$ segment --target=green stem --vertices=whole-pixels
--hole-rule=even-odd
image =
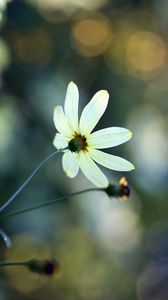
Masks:
[[[31,174],[23,183],[9,199],[0,207],[0,214],[8,205],[12,204],[11,203],[16,197],[25,187],[30,181],[33,177],[39,170],[42,166],[48,162],[48,160],[49,160],[55,156],[57,154],[63,150],[61,149],[62,150],[58,150],[48,156],[42,161],[39,164],[34,170]]]
[[[27,266],[28,262],[3,262],[5,263],[0,263],[0,267],[13,266]]]
[[[0,220],[4,219],[18,215],[26,213],[37,209],[52,205],[56,204],[63,200],[67,200],[67,199],[78,195],[83,193],[95,191],[104,191],[104,189],[102,188],[92,188],[88,189],[73,193],[67,195],[56,199],[57,200],[52,200],[46,203],[41,204],[37,205],[34,206],[26,209],[21,210],[11,213],[3,215],[0,216]]]

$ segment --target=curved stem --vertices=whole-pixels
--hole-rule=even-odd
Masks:
[[[95,191],[104,191],[104,189],[102,188],[91,188],[89,189],[88,189],[73,193],[67,195],[48,202],[31,207],[23,210],[21,210],[11,213],[0,216],[0,220],[3,219],[4,219],[18,215],[25,213],[41,208],[52,205],[56,204],[63,200],[67,200],[68,198],[76,196],[83,193]]]
[[[25,187],[30,181],[33,177],[45,163],[46,163],[57,154],[63,150],[61,149],[62,150],[58,150],[48,156],[42,161],[39,164],[32,173],[24,182],[16,191],[0,208],[0,213],[8,206]]]

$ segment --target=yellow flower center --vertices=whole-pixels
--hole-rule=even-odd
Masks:
[[[79,134],[75,134],[77,135],[71,140],[70,141],[68,145],[69,149],[73,152],[76,152],[77,153],[82,150],[85,151],[87,151],[87,147],[88,145],[86,139],[86,137]]]

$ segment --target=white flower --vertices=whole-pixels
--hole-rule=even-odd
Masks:
[[[80,168],[86,177],[97,186],[105,188],[109,185],[109,183],[106,177],[95,163],[96,162],[103,166],[116,171],[130,171],[134,169],[133,165],[125,159],[109,154],[103,152],[97,149],[113,147],[121,144],[127,141],[131,138],[132,134],[128,129],[117,127],[110,127],[91,133],[94,128],[102,116],[108,104],[109,95],[107,91],[103,90],[96,93],[91,100],[85,107],[82,112],[80,119],[78,117],[78,108],[79,94],[77,86],[71,81],[68,86],[65,100],[64,111],[62,106],[56,106],[54,110],[54,123],[57,130],[60,132],[56,134],[53,143],[57,149],[65,149],[62,161],[63,168],[67,175],[72,178],[76,176]]]

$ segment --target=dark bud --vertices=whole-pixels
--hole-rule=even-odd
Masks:
[[[31,270],[33,272],[49,276],[58,275],[60,272],[60,268],[57,262],[53,259],[47,259],[41,260],[33,259],[29,261],[27,265],[30,271]]]
[[[125,177],[122,177],[117,184],[109,184],[109,185],[105,190],[105,191],[108,195],[112,197],[116,197],[123,201],[127,200],[130,195],[130,186],[129,188],[128,183]]]

